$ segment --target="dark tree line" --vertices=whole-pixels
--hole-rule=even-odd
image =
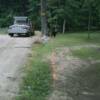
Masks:
[[[99,30],[100,28],[100,0],[47,0],[47,9],[46,13],[48,25],[51,28],[56,25],[59,31],[64,33],[66,31],[72,31],[89,30],[87,31],[95,30]],[[4,27],[8,26],[11,22],[12,17],[18,15],[24,15],[28,16],[32,19],[34,24],[37,29],[40,29],[41,25],[41,16],[40,18],[41,12],[41,0],[0,0],[0,27]]]
[[[29,1],[27,0],[22,1],[24,0],[0,0],[0,27],[5,27],[9,25],[10,23],[11,25],[12,18],[13,16],[18,15],[28,15],[29,3]]]

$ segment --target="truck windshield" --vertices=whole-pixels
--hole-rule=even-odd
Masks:
[[[17,20],[16,23],[19,24],[27,24],[27,21],[23,20]]]

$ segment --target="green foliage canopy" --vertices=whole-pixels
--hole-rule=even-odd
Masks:
[[[59,31],[63,32],[62,31],[63,27],[65,27],[65,31],[70,31],[89,30],[99,30],[100,24],[100,1],[98,0],[47,0],[47,13],[48,23],[51,28],[54,25],[58,25]],[[40,9],[41,7],[40,0],[6,0],[0,0],[0,27],[5,27],[11,24],[12,17],[17,15],[19,16],[23,15],[28,16],[32,19],[34,24],[37,29],[40,29],[41,25]],[[64,24],[65,21],[65,26]]]

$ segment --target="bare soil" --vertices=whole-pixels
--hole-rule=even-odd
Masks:
[[[69,48],[67,47],[63,48],[58,48],[52,53],[51,58],[52,73],[53,77],[53,90],[51,94],[49,95],[48,100],[100,100],[100,68],[100,60],[98,61],[82,60],[78,58],[74,57],[68,54],[71,54],[71,50],[74,49],[78,49],[82,47],[98,47],[100,48],[99,46],[89,45],[91,46],[87,45],[89,46],[76,46]]]

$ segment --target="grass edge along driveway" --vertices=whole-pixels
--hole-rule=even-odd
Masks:
[[[25,76],[23,79],[23,80],[19,94],[20,95],[16,97],[16,100],[45,100],[46,98],[52,90],[52,79],[50,63],[48,60],[49,55],[53,52],[52,51],[56,49],[57,48],[79,45],[96,44],[100,44],[100,40],[99,40],[98,36],[100,36],[100,34],[97,33],[93,34],[94,36],[91,40],[87,40],[87,34],[83,33],[77,34],[73,33],[75,34],[59,35],[54,39],[52,39],[46,44],[33,44],[32,50],[32,54],[29,55],[29,63],[26,65],[25,70],[26,75]]]

